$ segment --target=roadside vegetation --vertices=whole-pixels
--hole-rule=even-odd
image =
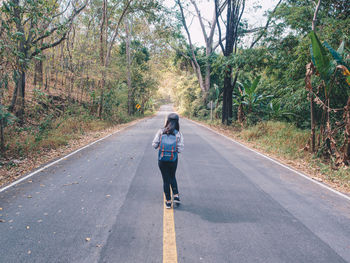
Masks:
[[[240,15],[246,12],[246,1],[222,1],[216,0],[213,4],[213,20],[210,25],[217,23],[217,30],[221,30],[221,39],[217,45],[211,42],[203,47],[197,47],[191,43],[189,31],[181,49],[177,51],[176,63],[182,70],[173,89],[175,104],[180,113],[190,118],[204,122],[228,135],[246,143],[295,167],[312,176],[329,183],[345,191],[349,191],[350,179],[349,167],[350,163],[350,55],[349,42],[350,2],[345,0],[322,0],[312,1],[302,0],[296,1],[292,0],[278,1],[273,9],[266,13],[266,24],[258,29],[253,27]],[[178,9],[183,12],[182,23],[185,30],[191,19],[201,19],[198,1],[188,1],[187,5],[178,0]],[[209,33],[203,30],[203,36],[208,40]],[[190,6],[194,11],[190,12],[186,11]],[[213,105],[211,116],[210,105]]]

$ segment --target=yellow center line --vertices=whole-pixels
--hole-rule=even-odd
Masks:
[[[176,238],[175,229],[174,216],[174,212],[173,208],[169,209],[166,208],[165,203],[165,197],[164,199],[164,205],[163,226],[163,263],[176,263],[178,262],[177,257]]]

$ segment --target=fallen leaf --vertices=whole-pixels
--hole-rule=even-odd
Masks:
[[[84,240],[86,240],[88,242],[92,239],[88,237]]]
[[[73,182],[71,183],[65,184],[62,186],[68,186],[76,184],[80,184],[77,182]]]
[[[320,178],[314,177],[312,177],[312,179],[319,182],[323,182],[324,181]]]
[[[0,223],[5,223],[6,221],[2,219],[0,219]]]
[[[0,211],[2,211],[4,209],[0,207]]]

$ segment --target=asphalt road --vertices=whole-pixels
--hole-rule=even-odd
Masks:
[[[350,262],[350,201],[235,143],[209,130],[181,118],[180,123],[185,142],[185,151],[180,154],[177,176],[182,205],[174,210],[176,241],[178,262],[318,262]],[[164,123],[164,116],[170,108],[164,107],[156,117],[144,120],[83,150],[24,181],[0,193],[0,219],[5,221],[0,224],[0,262],[144,262],[162,262],[163,244],[163,199],[161,175],[157,166],[157,153],[150,145],[156,132]]]

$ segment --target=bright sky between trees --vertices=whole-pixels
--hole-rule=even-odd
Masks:
[[[246,0],[246,6],[245,11],[242,18],[248,20],[249,27],[253,28],[264,25],[267,19],[264,15],[265,12],[274,8],[278,1],[276,0]],[[203,37],[199,23],[196,17],[192,22],[189,18],[188,22],[189,28],[193,42],[198,45],[204,45]],[[212,20],[214,8],[214,0],[197,0],[197,4],[201,12],[201,15],[206,19],[210,21]],[[165,5],[168,7],[174,7],[175,3],[175,0],[165,0]],[[194,14],[195,12],[193,6],[189,5],[187,10]]]

